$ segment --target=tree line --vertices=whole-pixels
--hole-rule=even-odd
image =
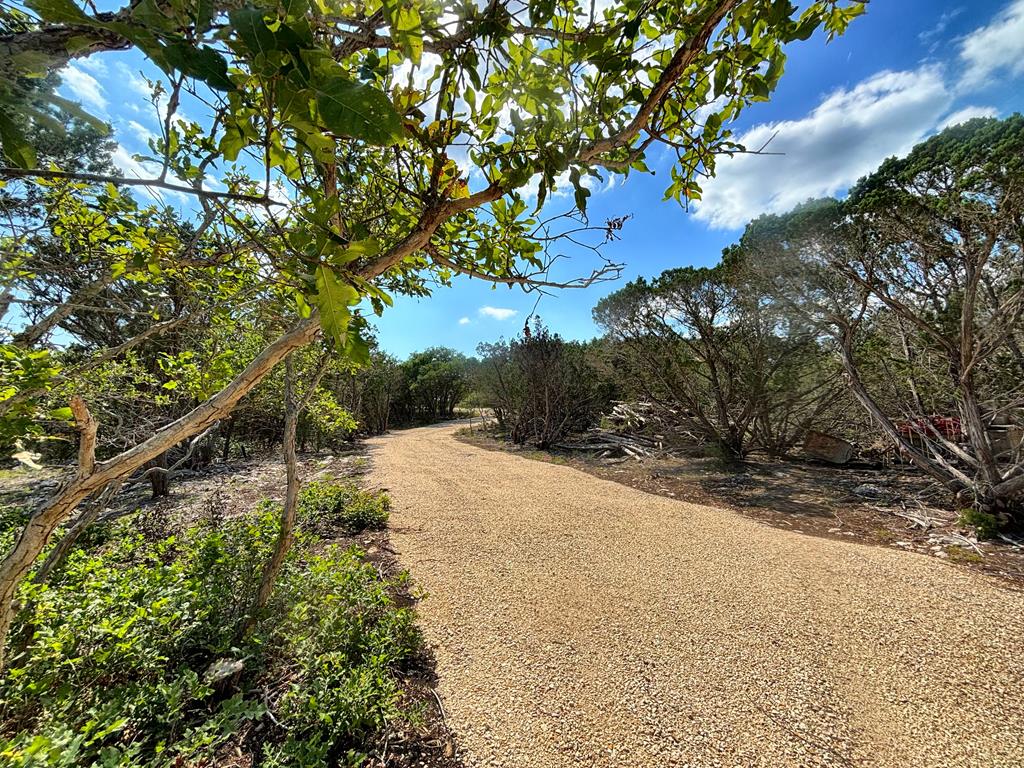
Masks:
[[[811,200],[787,213],[754,219],[716,266],[672,268],[652,279],[640,278],[600,300],[592,314],[605,335],[589,344],[566,342],[540,328],[522,339],[481,347],[484,396],[513,440],[551,444],[572,430],[595,425],[610,396],[648,402],[678,439],[711,444],[726,458],[740,459],[755,450],[777,457],[792,453],[812,428],[893,449],[949,492],[957,504],[989,513],[1018,526],[1024,517],[1024,116],[975,120],[942,131],[901,158],[891,158],[855,185],[845,200]]]

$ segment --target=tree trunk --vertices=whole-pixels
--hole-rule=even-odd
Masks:
[[[315,315],[297,324],[288,332],[269,345],[222,390],[184,416],[162,428],[144,442],[106,461],[96,464],[94,459],[95,425],[80,398],[73,398],[72,405],[81,432],[78,469],[29,520],[12,549],[0,563],[0,672],[4,667],[7,637],[14,612],[14,602],[18,588],[57,527],[71,516],[81,501],[110,483],[125,478],[171,447],[201,432],[232,411],[239,400],[261,382],[276,365],[291,352],[308,344],[319,330],[319,317]]]
[[[224,429],[224,443],[221,457],[223,462],[229,460],[231,441],[234,429],[234,418],[229,418],[225,420]]]
[[[167,469],[167,453],[165,451],[144,465],[148,471],[148,477],[151,487],[151,497],[155,499],[169,495],[169,479]]]
[[[286,361],[287,371],[285,381],[285,413],[283,447],[283,452],[286,468],[286,494],[281,514],[279,532],[273,551],[264,568],[258,592],[243,629],[243,634],[249,631],[255,623],[259,614],[268,602],[278,575],[290,550],[294,540],[294,528],[300,480],[298,470],[296,451],[296,427],[300,408],[294,397],[294,389],[292,361],[290,356]]]
[[[115,482],[101,490],[99,494],[87,504],[61,539],[53,548],[34,576],[34,581],[42,583],[48,580],[53,571],[57,570],[63,563],[71,549],[87,528],[93,524],[102,512],[106,509],[121,487],[121,482]]]
[[[899,430],[885,414],[868,392],[860,378],[850,347],[851,342],[845,338],[840,343],[841,358],[851,391],[855,397],[894,444],[921,470],[955,493],[964,489],[965,483],[954,477],[920,451],[900,434]]]

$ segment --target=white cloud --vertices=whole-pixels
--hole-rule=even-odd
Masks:
[[[487,306],[483,306],[478,311],[481,316],[489,317],[498,320],[506,320],[516,316],[519,310],[508,308],[503,308]]]
[[[812,197],[839,194],[889,156],[906,153],[935,127],[940,117],[948,111],[953,99],[938,69],[925,67],[914,71],[882,72],[847,90],[840,89],[825,97],[811,113],[802,119],[757,125],[739,138],[739,142],[753,151],[768,143],[767,151],[782,155],[743,154],[719,158],[716,176],[704,184],[704,199],[695,204],[695,216],[715,228],[738,228],[761,213],[780,213]]]
[[[469,317],[466,316],[459,318],[458,323],[460,325],[467,325],[471,323],[471,321]]]
[[[1024,75],[1024,0],[1014,0],[986,26],[977,29],[962,40],[960,48],[960,58],[966,67],[960,82],[960,89],[968,89],[986,85],[993,76],[1005,73],[1012,77]]]
[[[135,159],[129,151],[119,144],[117,148],[113,153],[112,158],[113,162],[121,171],[122,175],[129,178],[146,179],[151,179],[159,175],[159,167],[152,163],[142,163]],[[183,193],[154,187],[133,187],[152,200],[161,204],[166,204],[168,197],[180,202],[187,200],[187,196]]]
[[[946,31],[952,21],[958,17],[964,12],[965,8],[961,6],[948,12],[942,13],[936,23],[930,28],[920,33],[918,37],[921,42],[929,45],[929,51],[932,52],[938,48],[941,38]]]
[[[120,61],[116,66],[118,71],[117,76],[120,83],[126,86],[136,94],[143,97],[148,101],[152,93],[152,91],[146,79],[137,71],[131,69]]]
[[[144,146],[148,146],[148,141],[156,138],[156,134],[138,122],[133,120],[129,120],[126,125],[130,133]]]
[[[75,66],[88,71],[98,76],[102,77],[108,75],[108,69],[105,61],[100,56],[89,56],[76,61]]]
[[[443,62],[442,58],[436,54],[429,52],[424,52],[421,57],[420,64],[415,66],[410,60],[406,59],[395,69],[394,82],[401,87],[410,86],[426,95],[428,84],[435,71]],[[433,121],[437,108],[436,86],[432,91],[434,95],[419,104],[419,108],[426,116],[425,124]]]
[[[989,118],[998,116],[999,112],[995,107],[985,106],[969,105],[954,112],[945,118],[939,127],[943,129],[966,122],[971,119],[979,117]]]
[[[105,114],[108,103],[102,86],[94,77],[82,69],[76,64],[72,64],[59,72],[67,96],[73,100],[80,102],[88,109]]]
[[[111,157],[115,165],[120,168],[123,175],[132,178],[146,179],[154,177],[154,173],[151,169],[147,169],[144,164],[136,160],[130,152],[119,144]]]

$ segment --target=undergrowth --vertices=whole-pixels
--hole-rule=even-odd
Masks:
[[[384,528],[389,515],[390,502],[387,494],[360,489],[355,483],[349,482],[339,484],[328,481],[314,481],[305,485],[298,498],[298,516],[308,528],[323,535],[339,529],[352,533],[367,529],[374,530]]]
[[[421,646],[411,611],[395,604],[400,579],[384,580],[359,549],[327,544],[314,532],[325,528],[334,514],[347,531],[386,520],[386,498],[350,487],[317,482],[299,510],[299,535],[269,602],[248,634],[242,632],[265,560],[277,535],[277,511],[269,503],[238,519],[206,519],[185,531],[171,535],[140,516],[93,533],[47,584],[27,583],[19,596],[22,609],[11,634],[9,666],[0,683],[0,764],[20,767],[107,766],[151,767],[216,765],[238,748],[262,768],[283,766],[360,765],[367,747],[381,737],[389,723],[405,717],[400,675]]]

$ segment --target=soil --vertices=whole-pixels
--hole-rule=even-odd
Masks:
[[[204,470],[182,472],[170,482],[170,495],[152,500],[148,482],[126,486],[105,517],[112,518],[138,512],[138,525],[158,528],[159,535],[167,535],[212,514],[228,518],[251,511],[262,498],[283,501],[285,486],[285,469],[280,457],[263,457],[217,461]],[[435,691],[437,682],[433,655],[425,648],[406,671],[402,682],[406,709],[416,714],[411,722],[394,723],[379,744],[373,745],[364,768],[459,768],[454,741],[446,723],[441,702]],[[0,506],[33,507],[44,500],[58,484],[62,468],[52,466],[37,470],[20,468],[0,470]],[[370,469],[365,447],[357,444],[337,453],[300,456],[300,474],[304,482],[317,479],[362,478]],[[354,536],[338,536],[320,545],[359,546],[384,577],[394,577],[403,572],[390,542],[390,531],[365,531]],[[253,758],[242,748],[232,747],[230,754],[223,755],[219,763],[226,768],[249,768]],[[394,596],[399,605],[414,607],[418,601],[408,585]],[[260,742],[260,734],[249,733],[245,741]]]
[[[809,535],[848,540],[924,554],[995,576],[1024,590],[1024,541],[976,540],[971,529],[960,525],[951,498],[910,465],[876,466],[852,463],[843,467],[810,461],[754,460],[732,463],[678,451],[662,457],[601,459],[591,453],[562,450],[541,450],[513,445],[485,427],[460,429],[458,439],[476,446],[568,466],[649,493],[730,510],[771,526]],[[899,515],[909,513],[924,514],[932,522],[927,529]]]

